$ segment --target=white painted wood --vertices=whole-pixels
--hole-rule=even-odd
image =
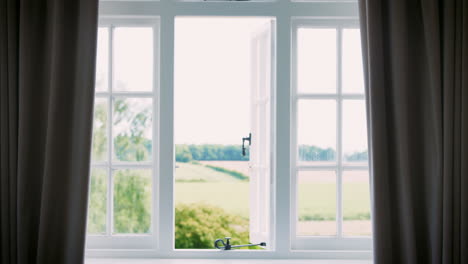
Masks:
[[[342,123],[342,103],[344,99],[349,99],[364,100],[364,94],[344,94],[342,91],[342,82],[341,78],[342,64],[342,28],[356,28],[358,25],[358,18],[335,19],[299,18],[293,20],[292,31],[292,96],[291,101],[292,105],[291,118],[292,122],[291,127],[291,143],[290,147],[291,155],[291,208],[291,248],[295,250],[359,250],[371,252],[372,246],[372,242],[370,237],[361,237],[355,238],[347,237],[343,237],[342,232],[343,219],[342,210],[342,175],[344,170],[368,170],[368,165],[343,165],[342,158],[342,139],[343,134]],[[337,45],[336,49],[337,59],[336,67],[337,77],[336,84],[337,90],[335,94],[308,94],[298,93],[297,84],[297,32],[298,28],[332,28],[336,29],[337,35]],[[337,232],[336,236],[326,236],[322,237],[316,236],[297,236],[298,202],[297,192],[298,186],[297,177],[298,171],[320,171],[322,170],[336,171],[336,198],[337,202],[336,207],[336,228]],[[337,109],[336,126],[336,162],[329,165],[305,165],[300,163],[298,157],[297,127],[298,103],[301,100],[313,100],[335,100]]]
[[[99,26],[109,28],[108,81],[108,91],[102,92],[96,92],[96,97],[101,98],[106,98],[108,105],[107,127],[108,147],[107,161],[92,163],[90,168],[102,168],[107,170],[107,185],[108,189],[107,198],[106,231],[105,235],[87,235],[86,246],[89,249],[103,250],[112,249],[150,249],[156,246],[156,235],[154,231],[157,223],[158,209],[155,197],[158,192],[159,182],[158,177],[158,168],[159,156],[157,155],[159,147],[159,111],[159,45],[159,19],[147,17],[143,18],[133,17],[118,17],[110,18],[101,16],[99,20]],[[149,27],[153,29],[153,87],[152,91],[146,92],[117,92],[113,91],[113,52],[114,40],[113,36],[115,27],[143,27]],[[117,98],[136,98],[151,98],[153,102],[152,153],[152,160],[148,162],[122,162],[114,160],[112,154],[114,149],[112,129],[113,117],[113,101]],[[151,226],[149,234],[113,234],[113,171],[117,169],[152,169],[152,191]]]
[[[301,1],[293,2],[288,0],[258,1],[254,2],[222,1],[217,2],[164,0],[159,1],[147,0],[100,1],[100,26],[122,25],[131,26],[151,25],[154,30],[154,90],[150,92],[99,92],[95,96],[110,99],[114,96],[143,97],[153,97],[153,161],[138,165],[147,168],[153,168],[153,201],[152,234],[148,236],[110,236],[110,228],[106,236],[88,236],[88,247],[86,254],[93,257],[136,258],[141,259],[92,259],[89,263],[143,263],[234,263],[326,263],[370,263],[370,261],[350,261],[346,259],[371,259],[370,239],[338,239],[303,237],[295,237],[295,197],[296,189],[295,175],[298,170],[314,170],[323,168],[298,165],[296,161],[296,132],[295,128],[296,104],[298,99],[365,99],[362,94],[320,95],[304,95],[295,93],[295,47],[294,38],[295,30],[299,25],[311,26],[350,25],[357,26],[358,9],[355,1],[342,0],[330,1]],[[175,16],[254,16],[271,17],[276,20],[276,29],[272,33],[275,47],[272,51],[272,80],[271,109],[272,123],[271,163],[270,218],[270,231],[271,249],[250,251],[246,250],[227,251],[209,250],[174,250],[174,243],[174,132],[174,95],[173,91],[174,75],[174,20]],[[134,164],[115,162],[92,163],[92,167],[109,168],[109,181],[111,181],[110,167],[127,168]],[[342,169],[360,169],[368,167],[346,165]],[[109,115],[109,130],[112,121]],[[109,229],[112,223],[109,215]],[[109,151],[113,145],[109,141]],[[304,261],[291,259],[309,259]],[[113,208],[109,201],[108,208]],[[168,258],[160,260],[154,258]]]
[[[271,206],[270,199],[272,171],[271,166],[272,155],[271,150],[272,136],[271,121],[272,117],[271,112],[271,96],[273,87],[272,74],[273,70],[272,66],[275,39],[273,39],[272,33],[275,29],[275,21],[271,20],[254,31],[251,42],[251,104],[250,108],[251,118],[251,132],[252,142],[250,148],[250,213],[249,217],[250,223],[250,243],[257,243],[266,242],[266,248],[271,248],[271,239],[270,241],[271,226],[270,222],[271,216]]]
[[[330,259],[324,260],[294,260],[290,259],[274,260],[248,259],[244,260],[234,259],[88,259],[84,262],[87,264],[370,264],[373,262],[369,260],[334,260]]]

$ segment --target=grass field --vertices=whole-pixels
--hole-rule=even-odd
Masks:
[[[176,165],[176,170],[175,177],[176,181],[181,182],[221,182],[225,183],[234,182],[238,182],[239,180],[225,173],[220,172],[209,168],[201,164],[187,163],[181,163],[177,162]]]
[[[249,214],[249,183],[235,178],[224,173],[210,169],[202,164],[178,163],[176,171],[175,199],[176,203],[197,203],[202,202],[218,206],[224,209],[228,212],[240,215],[247,218]],[[300,181],[298,192],[299,219],[302,221],[324,221],[335,220],[336,210],[336,186],[334,180],[330,180],[326,177],[315,177],[314,180],[308,180]],[[366,181],[355,176],[352,181],[343,180],[343,216],[345,220],[368,220],[370,216],[370,202],[368,185]],[[228,168],[233,170],[233,165]]]
[[[249,213],[249,183],[247,182],[177,182],[175,186],[175,202],[187,204],[194,203],[199,203],[201,202],[221,207],[227,212],[239,215],[248,219]]]
[[[228,212],[240,215],[247,218],[249,214],[249,182],[177,182],[175,189],[175,199],[176,203],[197,203],[202,202],[218,206],[224,209]],[[299,187],[299,218],[304,221],[313,220],[334,220],[336,211],[335,184],[304,184]],[[343,206],[343,215],[345,220],[364,220],[369,219],[369,202],[367,196],[368,192],[366,184],[361,184],[351,183],[344,186],[345,190],[343,194],[344,201]]]

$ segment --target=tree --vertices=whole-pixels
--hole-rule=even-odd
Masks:
[[[215,239],[227,237],[232,237],[232,244],[245,244],[249,243],[249,233],[248,228],[249,224],[248,220],[238,216],[227,213],[221,208],[205,204],[177,204],[175,211],[175,249],[210,249],[214,248],[213,244]]]

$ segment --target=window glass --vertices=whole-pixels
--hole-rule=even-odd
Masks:
[[[336,29],[324,28],[299,28],[297,34],[297,88],[299,93],[336,93]]]
[[[371,231],[370,191],[369,188],[369,174],[367,170],[361,170],[357,171],[343,171],[343,234],[346,236],[371,236]]]
[[[113,174],[114,185],[113,189],[114,215],[114,229],[113,233],[149,233],[151,225],[151,188],[152,184],[151,177],[151,170],[147,169],[126,169],[124,170],[115,170]]]
[[[114,30],[113,55],[113,60],[114,74],[113,89],[116,91],[152,91],[153,83],[153,32],[152,28],[124,27],[118,27]]]
[[[329,164],[334,162],[336,158],[336,100],[300,100],[298,103],[298,155],[300,163]]]
[[[152,100],[149,98],[115,98],[113,105],[113,133],[114,159],[120,161],[151,161],[152,153]]]
[[[108,80],[109,74],[108,76],[109,66],[109,29],[106,27],[99,27],[98,32],[97,50],[96,59],[95,89],[97,91],[108,91]]]
[[[343,131],[342,133],[343,139],[343,159],[346,164],[354,164],[367,166],[368,157],[367,142],[367,130],[366,117],[365,100],[343,100],[343,123],[342,127]]]
[[[343,29],[342,52],[342,85],[343,93],[364,93],[364,80],[363,67],[361,45],[361,38],[359,29]]]
[[[99,28],[97,45],[95,97],[91,159],[91,171],[88,212],[88,221],[87,234],[100,235],[99,239],[109,239],[115,234],[145,234],[151,231],[152,214],[151,209],[152,202],[153,132],[153,67],[153,27],[131,27],[110,26]],[[112,80],[112,88],[108,80]],[[150,92],[137,94],[139,92]]]
[[[301,236],[329,236],[336,235],[336,175],[335,171],[300,171],[298,174],[298,219],[297,234]]]
[[[90,183],[88,213],[87,232],[91,234],[104,234],[106,231],[107,201],[107,194],[108,190],[107,177],[107,170],[100,168],[93,168],[91,171]]]
[[[108,123],[108,102],[106,98],[95,98],[93,125],[92,154],[91,154],[93,162],[100,162],[108,160],[108,133],[107,129]]]

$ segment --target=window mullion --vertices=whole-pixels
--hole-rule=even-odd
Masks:
[[[159,162],[160,166],[159,177],[159,195],[158,204],[159,212],[157,212],[159,217],[158,228],[158,245],[161,253],[168,253],[174,251],[174,180],[173,178],[174,172],[174,93],[173,87],[174,81],[174,17],[171,13],[167,13],[161,16],[160,33],[160,64],[165,66],[160,68],[160,80],[161,84],[160,89],[160,137],[161,139],[159,147]]]
[[[273,219],[275,230],[273,233],[275,248],[279,253],[289,251],[291,237],[290,228],[283,228],[291,226],[291,179],[291,162],[291,143],[290,138],[291,129],[290,119],[291,94],[290,83],[291,49],[291,20],[289,15],[281,15],[277,17],[277,40],[276,85],[276,146],[276,184],[273,198],[276,214],[276,219]]]
[[[342,31],[341,27],[337,27],[337,41],[336,45],[337,59],[337,96],[337,134],[336,132],[337,137],[336,141],[337,155],[336,159],[337,161],[337,186],[336,184],[337,192],[337,211],[336,216],[337,222],[337,236],[342,238],[343,211],[342,208],[343,208],[342,191],[343,191],[342,184],[342,171],[343,173],[342,164],[342,132],[343,134],[342,125],[342,105],[343,101],[341,97],[342,95],[342,52],[341,45],[342,47]]]
[[[108,92],[107,96],[108,102],[107,124],[108,150],[108,163],[109,167],[107,169],[108,176],[107,201],[107,212],[106,217],[107,222],[106,227],[106,235],[112,235],[113,225],[113,192],[112,165],[113,143],[112,131],[113,105],[113,99],[112,95],[113,85],[113,35],[114,27],[112,24],[109,28],[109,32],[108,36],[109,40],[108,57]]]

